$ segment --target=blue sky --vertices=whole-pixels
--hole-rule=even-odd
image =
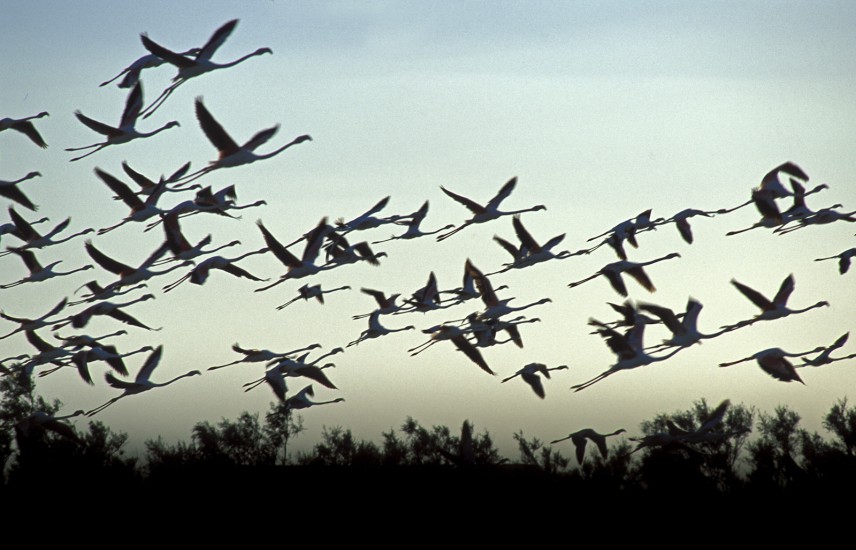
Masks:
[[[0,97],[1,116],[24,117],[47,109],[52,115],[36,122],[50,147],[45,152],[12,131],[0,134],[0,180],[13,180],[35,169],[44,176],[21,187],[53,222],[72,215],[72,229],[112,225],[127,213],[92,172],[96,166],[120,177],[123,159],[150,177],[171,172],[189,159],[198,170],[217,154],[194,120],[193,101],[197,95],[238,143],[274,124],[282,125],[269,150],[301,134],[313,135],[309,141],[263,163],[213,173],[199,182],[218,188],[235,183],[241,204],[265,199],[267,207],[244,211],[242,220],[190,218],[181,226],[191,242],[211,233],[215,243],[243,241],[227,258],[263,246],[256,218],[286,243],[314,226],[322,216],[353,218],[389,194],[388,214],[409,214],[429,199],[428,229],[465,220],[469,213],[440,192],[440,186],[485,202],[513,175],[519,185],[503,206],[513,210],[544,203],[548,210],[524,215],[525,226],[540,241],[566,232],[565,249],[583,248],[587,239],[650,207],[661,218],[686,208],[716,209],[743,203],[766,171],[790,159],[831,189],[808,198],[809,207],[856,206],[854,136],[853,3],[635,2],[453,3],[247,2],[29,2],[6,5]],[[703,332],[756,315],[756,308],[728,283],[733,277],[772,297],[788,273],[796,277],[792,308],[827,300],[832,307],[738,331],[680,353],[668,361],[620,374],[577,394],[567,389],[609,368],[615,357],[586,324],[589,318],[612,319],[607,302],[621,301],[603,279],[569,290],[566,285],[617,259],[606,247],[589,255],[495,277],[522,304],[549,295],[553,304],[529,311],[542,322],[522,327],[525,348],[495,347],[483,353],[499,376],[491,378],[445,344],[412,358],[404,351],[425,339],[415,331],[366,342],[336,357],[331,376],[341,392],[318,392],[320,400],[344,396],[346,403],[304,411],[306,446],[317,440],[322,427],[340,424],[369,439],[413,416],[425,424],[459,425],[467,417],[510,451],[514,430],[549,440],[583,427],[637,430],[639,422],[659,412],[688,408],[695,399],[739,401],[769,411],[779,403],[793,405],[815,429],[821,417],[856,381],[851,363],[801,371],[807,385],[777,383],[752,363],[721,370],[716,365],[772,346],[798,351],[830,343],[853,326],[853,273],[840,277],[833,262],[813,262],[854,246],[851,224],[814,227],[782,237],[760,230],[728,238],[724,233],[754,224],[758,214],[749,207],[729,215],[695,221],[696,242],[689,247],[671,225],[643,235],[629,259],[643,261],[677,251],[683,258],[651,267],[656,295],[629,284],[631,298],[680,309],[691,295],[706,305],[699,322]],[[154,334],[136,330],[115,344],[122,349],[163,344],[165,352],[155,379],[230,361],[235,340],[247,347],[287,349],[318,341],[327,349],[352,341],[367,325],[350,317],[373,308],[372,299],[356,291],[331,295],[326,306],[300,302],[276,312],[305,280],[283,284],[268,292],[254,293],[258,285],[219,273],[202,287],[185,285],[164,296],[160,288],[178,278],[173,273],[150,283],[157,299],[134,307],[131,314],[165,329]],[[75,109],[112,125],[119,121],[126,91],[98,85],[144,53],[140,32],[174,51],[202,45],[227,19],[241,22],[213,59],[224,63],[267,45],[274,53],[186,82],[153,117],[138,124],[145,132],[176,119],[182,125],[150,139],[108,148],[75,164],[63,149],[93,143],[99,138],[73,118]],[[265,386],[245,395],[240,385],[262,375],[259,365],[231,367],[120,402],[97,417],[130,434],[136,446],[149,437],[188,438],[193,421],[234,417],[243,410],[264,412],[274,396]],[[348,284],[410,294],[434,271],[443,289],[459,285],[467,257],[487,273],[508,260],[491,237],[514,238],[510,218],[466,230],[446,241],[393,242],[376,247],[389,253],[380,266],[354,265],[318,276],[324,288]],[[73,277],[2,291],[2,309],[16,315],[39,315],[96,273],[103,284],[113,278],[99,269]],[[95,388],[85,387],[70,369],[40,380],[38,390],[75,408],[93,408],[117,392],[104,385],[99,366]],[[131,224],[94,240],[100,249],[130,264],[141,262],[163,237]],[[520,380],[498,382],[530,361],[570,365],[546,385],[547,399],[540,402]],[[449,310],[382,319],[386,325],[425,328],[479,308],[471,302]],[[90,261],[79,239],[38,255],[67,269]],[[166,66],[142,73],[147,102],[168,84],[175,70]],[[275,279],[285,268],[267,254],[241,262],[251,273]],[[21,264],[12,256],[0,258],[3,283],[24,276]],[[0,341],[0,356],[15,355],[30,349],[22,335]],[[90,325],[92,334],[116,330],[115,322],[100,320]],[[365,234],[372,242],[390,236],[383,227]],[[645,338],[653,344],[667,335],[651,328]]]

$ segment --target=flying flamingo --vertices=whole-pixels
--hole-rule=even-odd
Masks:
[[[345,398],[338,398],[328,401],[324,401],[314,402],[309,399],[307,395],[314,397],[314,391],[311,384],[303,389],[298,392],[298,393],[284,401],[287,412],[294,409],[303,409],[313,406],[341,402],[345,402]]]
[[[517,178],[513,177],[502,187],[496,196],[483,206],[467,198],[452,192],[441,186],[441,190],[448,196],[468,208],[474,214],[471,218],[455,229],[437,237],[437,241],[441,241],[446,239],[470,225],[490,221],[506,215],[512,215],[531,211],[546,210],[546,206],[542,205],[538,205],[525,209],[504,212],[499,210],[500,204],[511,194],[515,187],[517,182]]]
[[[680,257],[679,253],[672,253],[665,256],[646,262],[641,262],[620,261],[608,264],[590,277],[568,284],[570,288],[580,285],[601,275],[605,276],[609,281],[612,287],[621,295],[625,297],[628,295],[625,285],[621,277],[621,273],[625,272],[632,277],[649,292],[655,292],[656,288],[643,270],[644,267],[662,261]]]
[[[396,304],[397,299],[402,295],[397,293],[387,296],[381,291],[365,288],[361,288],[361,292],[372,296],[375,300],[378,306],[378,311],[383,315],[395,313],[401,310],[404,306]],[[368,317],[373,313],[354,315],[352,319],[356,320]]]
[[[13,207],[9,207],[9,213],[16,228],[14,234],[26,243],[22,246],[14,248],[19,250],[41,248],[62,243],[70,240],[76,237],[90,233],[94,231],[91,227],[79,232],[66,237],[56,240],[52,239],[67,228],[71,221],[70,217],[57,225],[51,231],[44,235],[42,235],[34,229],[30,223],[29,223],[15,211]],[[10,251],[0,253],[0,257],[10,253]]]
[[[397,329],[389,329],[382,326],[379,321],[380,311],[376,309],[371,315],[369,319],[369,328],[362,332],[359,338],[349,343],[347,347],[357,345],[363,341],[375,338],[396,332],[399,332],[416,329],[413,325]]]
[[[305,284],[298,289],[298,296],[287,302],[277,307],[276,309],[280,310],[301,299],[306,301],[314,297],[319,303],[324,304],[324,299],[323,295],[342,290],[350,290],[351,286],[343,286],[328,290],[322,290],[321,285],[311,285]]]
[[[176,182],[188,172],[191,166],[190,161],[183,165],[167,178],[161,177],[158,183],[151,180],[142,174],[131,168],[127,162],[122,162],[123,171],[141,188],[138,194],[145,195],[149,195],[158,190],[160,182],[167,184],[163,191],[178,192],[194,189],[199,189],[202,187],[198,185],[191,186],[183,189],[176,189],[169,187],[169,184]]]
[[[75,116],[85,125],[92,130],[107,137],[106,141],[86,146],[74,148],[66,148],[65,151],[77,151],[89,149],[94,149],[86,154],[71,159],[72,162],[82,159],[108,146],[126,143],[135,139],[151,137],[160,132],[179,125],[178,121],[171,121],[159,128],[151,132],[141,132],[135,129],[135,125],[143,103],[143,95],[141,83],[137,83],[128,97],[120,123],[118,127],[113,127],[92,119],[84,115],[79,111],[75,111]]]
[[[240,146],[233,140],[206,108],[200,96],[196,101],[196,112],[199,123],[206,136],[219,151],[219,156],[217,160],[213,161],[206,167],[182,178],[182,186],[216,169],[240,166],[273,157],[292,146],[312,139],[309,135],[302,135],[270,153],[259,155],[255,153],[255,149],[267,142],[278,132],[279,125],[258,132],[248,141]]]
[[[16,441],[19,448],[25,449],[28,441],[37,436],[44,433],[45,429],[51,431],[62,437],[78,443],[82,442],[80,438],[72,427],[61,421],[66,419],[71,418],[85,414],[84,410],[79,410],[71,414],[62,416],[53,416],[44,411],[36,411],[15,424]]]
[[[118,85],[119,88],[132,88],[138,83],[141,72],[145,69],[158,67],[164,64],[166,60],[154,54],[150,53],[139,58],[130,64],[114,77],[99,84],[99,87],[103,87],[111,83],[124,75],[123,79]],[[179,54],[180,56],[198,55],[199,49],[195,48]]]
[[[843,274],[847,273],[850,267],[852,258],[856,257],[856,248],[851,248],[839,254],[829,257],[815,259],[815,261],[821,261],[837,259],[839,260],[839,273],[843,275]]]
[[[17,180],[11,181],[0,181],[0,196],[12,200],[33,211],[38,211],[38,206],[32,203],[28,197],[17,187],[17,184],[42,175],[38,172],[34,171],[29,173],[25,176]]]
[[[0,224],[0,236],[7,234],[10,234],[22,240],[26,240],[18,233],[18,228],[14,222],[12,221],[6,223]],[[31,222],[27,222],[30,226],[44,223],[50,220],[48,219],[50,218],[45,217]]]
[[[524,268],[553,259],[565,259],[573,256],[587,253],[587,251],[579,251],[572,253],[566,250],[558,253],[553,253],[552,249],[560,244],[565,239],[565,234],[555,236],[543,245],[539,245],[523,225],[519,215],[514,215],[513,220],[513,225],[517,236],[521,243],[517,256],[511,264],[506,264],[503,269],[490,275],[514,269]],[[511,252],[501,240],[495,237],[498,242]]]
[[[605,460],[608,456],[608,450],[606,442],[606,438],[626,432],[623,428],[608,434],[601,434],[590,428],[586,428],[570,434],[567,437],[551,441],[550,445],[570,439],[575,446],[576,456],[578,464],[582,464],[584,457],[587,441],[590,440],[596,445],[601,455]]]
[[[521,311],[537,305],[542,305],[553,301],[549,298],[544,298],[535,302],[522,306],[513,307],[507,304],[515,298],[499,300],[488,278],[468,259],[465,265],[467,271],[473,278],[482,300],[486,307],[485,311],[480,314],[480,319],[497,319],[507,314],[517,311]]]
[[[811,366],[816,367],[826,365],[831,363],[856,357],[856,353],[845,356],[834,358],[830,355],[836,350],[844,346],[849,337],[849,332],[841,336],[830,346],[823,348],[822,352],[816,357],[812,359],[801,358],[803,364],[797,366],[800,367]]]
[[[193,265],[193,261],[189,260],[164,270],[154,271],[150,269],[153,265],[165,252],[166,248],[162,246],[157,249],[136,268],[126,265],[111,258],[96,248],[90,239],[85,242],[85,248],[90,257],[103,268],[119,276],[118,280],[107,286],[104,292],[113,291],[125,286],[136,285],[158,275],[162,275],[184,266]]]
[[[408,225],[406,232],[397,236],[392,236],[388,239],[373,242],[370,244],[378,244],[394,240],[404,239],[408,240],[435,234],[445,230],[453,228],[455,224],[450,224],[434,231],[425,232],[420,229],[420,226],[427,214],[430,203],[426,200],[419,210],[408,216],[403,216],[401,220],[393,222],[398,225]],[[407,218],[411,221],[402,221]]]
[[[283,358],[284,357],[301,351],[305,351],[320,348],[320,344],[316,343],[310,345],[306,347],[300,348],[286,352],[279,353],[264,349],[247,349],[243,348],[236,342],[232,347],[233,351],[243,355],[243,358],[226,364],[211,367],[207,370],[215,370],[241,363],[258,362],[266,362]]]
[[[797,373],[794,367],[787,359],[787,357],[798,357],[822,351],[826,348],[821,346],[809,351],[800,353],[790,353],[786,352],[780,348],[771,348],[760,351],[748,357],[738,360],[719,364],[720,367],[726,367],[752,360],[756,360],[761,368],[763,370],[772,377],[784,382],[798,381],[803,384],[804,383]]]
[[[125,294],[141,288],[147,287],[147,283],[140,283],[136,285],[126,287],[123,291],[116,287],[106,288],[101,287],[97,281],[93,280],[82,285],[75,292],[79,291],[84,287],[88,288],[90,292],[82,294],[82,299],[69,302],[68,305],[72,306],[95,301],[108,299],[117,296]]]
[[[166,183],[162,180],[143,202],[127,185],[110,174],[96,167],[95,173],[130,209],[130,214],[117,224],[99,230],[98,234],[103,235],[129,222],[143,222],[164,212],[155,206],[166,188]]]
[[[46,112],[42,112],[36,115],[20,119],[4,118],[0,119],[0,132],[10,129],[15,130],[24,134],[35,144],[42,148],[47,148],[47,145],[31,121],[32,120],[44,117],[50,114]]]
[[[519,376],[532,388],[536,395],[542,399],[545,399],[545,391],[539,373],[550,379],[549,371],[564,370],[570,368],[566,365],[550,368],[542,363],[537,363],[533,362],[526,365],[513,375],[501,380],[504,383],[518,376]]]
[[[471,331],[470,330],[447,324],[444,324],[422,331],[431,334],[429,341],[425,343],[410,349],[411,356],[415,356],[434,344],[441,341],[448,340],[452,342],[458,350],[465,354],[467,357],[488,374],[495,375],[495,372],[490,368],[477,348],[467,340],[465,334]]]
[[[654,357],[645,353],[643,342],[645,323],[640,320],[624,335],[593,319],[590,323],[600,327],[599,333],[606,341],[611,350],[617,355],[618,361],[607,370],[587,382],[570,387],[576,391],[580,391],[617,372],[635,368],[666,360],[667,360],[683,348],[678,347],[672,352],[662,356]]]
[[[109,316],[123,323],[145,329],[151,331],[158,331],[162,329],[158,328],[151,328],[120,309],[139,302],[150,300],[156,298],[151,294],[148,294],[131,301],[119,304],[108,302],[100,302],[71,317],[69,322],[61,323],[54,325],[53,330],[57,330],[62,327],[70,323],[74,328],[81,328],[85,327],[93,316],[100,315]]]
[[[373,215],[385,208],[391,196],[387,196],[381,200],[369,210],[357,217],[345,223],[343,218],[336,221],[336,227],[338,231],[342,231],[343,235],[352,231],[372,229],[388,223],[394,223],[407,216],[396,215],[386,218],[378,218]]]
[[[48,318],[57,314],[65,308],[67,304],[67,299],[65,298],[45,314],[34,319],[17,317],[6,314],[4,311],[0,310],[0,317],[9,321],[20,324],[18,328],[0,337],[0,341],[19,332],[29,330],[34,331],[46,326],[57,322],[57,320],[49,321]]]
[[[211,58],[231,34],[237,25],[238,19],[227,22],[216,31],[202,48],[181,54],[172,51],[154,42],[145,34],[140,35],[144,47],[157,57],[177,67],[179,72],[173,79],[173,83],[144,111],[144,119],[151,115],[181,84],[192,78],[220,69],[232,67],[252,57],[264,54],[272,54],[272,50],[266,47],[259,49],[232,62],[221,64],[212,62]],[[194,59],[188,56],[195,55]]]
[[[162,258],[154,262],[153,265],[157,265],[178,260],[182,261],[186,261],[194,259],[204,255],[211,254],[225,248],[242,244],[239,240],[234,240],[228,243],[212,249],[204,250],[204,247],[210,244],[212,240],[211,233],[195,245],[190,245],[182,233],[178,220],[178,214],[170,212],[162,216],[165,234],[165,241],[163,246],[167,247],[174,257],[170,258]]]
[[[300,278],[313,275],[331,267],[317,266],[315,263],[325,236],[331,229],[324,217],[307,238],[307,243],[301,259],[290,253],[264,226],[260,220],[256,222],[270,251],[289,269],[276,283],[254,290],[258,292],[269,289],[287,280]]]
[[[221,256],[214,256],[203,261],[197,265],[188,274],[176,281],[163,287],[164,292],[169,292],[185,281],[189,279],[192,284],[200,285],[204,284],[212,270],[221,270],[239,278],[245,278],[259,282],[269,280],[254,276],[245,270],[233,264],[251,255],[266,253],[269,249],[266,247],[258,250],[249,252],[234,258],[228,259]]]
[[[0,289],[6,289],[30,282],[42,282],[49,279],[60,276],[69,275],[83,270],[93,269],[93,265],[86,265],[79,268],[64,272],[53,271],[54,267],[63,261],[61,260],[43,266],[39,263],[33,251],[8,248],[6,249],[20,256],[30,273],[29,275],[16,282],[0,285]]]
[[[714,334],[703,334],[698,331],[697,326],[698,317],[703,307],[701,303],[691,297],[687,303],[686,309],[681,321],[671,309],[653,304],[639,304],[639,309],[652,313],[662,321],[672,334],[672,337],[654,348],[663,349],[670,347],[688,347],[699,342],[703,339],[714,338],[726,332],[724,329]]]
[[[109,372],[104,376],[109,385],[115,388],[124,390],[122,394],[93,409],[86,413],[90,417],[103,410],[124,397],[131,395],[138,394],[153,388],[167,386],[180,379],[191,376],[201,375],[200,371],[194,370],[176,377],[164,383],[156,383],[151,381],[150,377],[155,369],[158,365],[162,356],[163,346],[158,346],[151,354],[141,368],[134,381],[130,382],[117,379]]]
[[[728,331],[750,325],[758,321],[779,319],[794,314],[799,314],[820,307],[829,306],[829,302],[821,301],[811,306],[797,310],[793,310],[787,307],[787,302],[795,287],[795,281],[792,274],[785,278],[773,300],[771,301],[757,291],[733,279],[731,283],[746,297],[763,311],[754,318],[731,325],[720,327]]]

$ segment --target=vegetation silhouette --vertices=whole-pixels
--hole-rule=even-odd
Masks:
[[[361,440],[343,426],[322,427],[322,440],[310,450],[290,454],[288,444],[305,430],[303,418],[282,402],[272,403],[263,419],[246,411],[233,420],[202,421],[193,425],[190,442],[165,443],[162,438],[146,441],[146,451],[141,457],[125,457],[126,434],[114,432],[100,421],[89,421],[85,429],[74,425],[75,414],[62,413],[60,401],[48,402],[36,394],[32,379],[22,370],[6,369],[0,379],[0,458],[2,462],[0,493],[29,492],[41,488],[87,491],[115,491],[195,489],[195,495],[225,495],[266,487],[317,494],[319,504],[325,488],[385,491],[412,499],[449,490],[477,491],[481,498],[511,499],[516,495],[567,497],[607,503],[627,496],[634,502],[675,502],[674,497],[691,495],[711,506],[736,503],[748,509],[763,499],[817,497],[856,489],[856,408],[841,398],[822,420],[827,436],[800,427],[801,416],[785,405],[770,413],[725,401],[714,409],[702,398],[686,410],[660,414],[639,424],[643,436],[634,450],[627,437],[613,437],[607,457],[593,451],[578,465],[538,437],[527,438],[521,430],[513,434],[520,455],[515,461],[502,456],[489,432],[477,433],[470,421],[464,421],[459,431],[439,424],[428,428],[409,416],[399,428],[382,432],[380,441]],[[678,445],[652,443],[678,441]]]

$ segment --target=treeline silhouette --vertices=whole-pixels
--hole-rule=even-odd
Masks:
[[[74,491],[149,491],[189,489],[211,495],[279,487],[299,491],[327,487],[408,492],[462,487],[503,498],[522,493],[533,495],[574,495],[594,500],[627,497],[643,499],[689,493],[700,499],[769,498],[839,494],[856,488],[856,410],[843,399],[833,405],[823,420],[824,435],[800,427],[800,415],[783,405],[768,413],[740,404],[729,407],[720,424],[700,440],[689,443],[652,444],[658,434],[694,431],[713,410],[703,398],[687,410],[660,414],[639,424],[640,438],[613,438],[606,458],[591,444],[579,465],[570,442],[551,445],[520,431],[514,434],[519,453],[517,457],[503,457],[488,432],[477,433],[467,420],[460,429],[443,426],[426,427],[410,417],[398,428],[382,433],[380,441],[359,440],[345,426],[324,427],[321,441],[309,451],[289,451],[289,444],[305,430],[302,417],[278,402],[263,417],[245,412],[236,419],[196,423],[190,441],[167,445],[161,438],[147,441],[144,456],[125,456],[126,434],[114,432],[100,421],[90,421],[84,431],[72,426],[71,420],[45,420],[62,418],[59,401],[47,402],[35,393],[32,381],[21,371],[0,376],[0,449],[3,493],[21,493],[44,487]]]

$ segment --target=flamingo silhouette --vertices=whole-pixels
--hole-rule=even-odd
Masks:
[[[212,63],[211,58],[230,35],[238,24],[238,19],[229,21],[216,30],[209,40],[202,48],[181,54],[172,51],[154,42],[145,34],[141,34],[141,40],[145,48],[154,55],[178,68],[178,74],[173,78],[173,82],[144,112],[144,118],[151,116],[164,101],[182,84],[191,78],[217,70],[232,67],[252,57],[264,54],[272,54],[272,50],[268,48],[261,48],[234,61],[224,64]],[[190,54],[196,56],[191,58]]]
[[[108,146],[126,143],[135,139],[151,137],[165,130],[179,125],[178,121],[171,121],[159,128],[151,132],[141,132],[135,129],[135,125],[143,104],[143,96],[142,85],[138,82],[127,98],[125,109],[118,127],[113,127],[90,118],[76,110],[75,115],[79,121],[92,130],[107,137],[106,141],[86,146],[73,148],[66,148],[65,151],[79,151],[89,149],[94,149],[83,155],[70,159],[76,161],[87,157]]]
[[[43,117],[49,116],[49,112],[42,112],[36,115],[20,119],[4,118],[0,119],[0,132],[5,130],[12,129],[22,133],[28,137],[35,144],[44,149],[47,145],[31,121]]]
[[[158,387],[165,387],[185,377],[201,375],[200,371],[194,370],[178,376],[164,383],[155,383],[150,380],[151,375],[160,362],[163,350],[163,346],[158,346],[151,354],[141,368],[133,382],[124,381],[116,378],[110,372],[105,375],[106,382],[112,387],[123,390],[122,394],[91,410],[86,413],[90,417],[100,412],[121,399],[130,395],[138,394],[152,389]]]
[[[525,209],[510,211],[499,211],[500,204],[509,196],[516,186],[517,178],[513,177],[502,187],[496,196],[483,206],[467,198],[452,192],[441,186],[441,190],[447,195],[470,210],[474,214],[471,218],[455,229],[437,237],[437,241],[441,241],[446,239],[458,232],[473,224],[482,223],[493,220],[506,215],[512,215],[531,211],[546,210],[546,206],[542,205],[538,205]]]

